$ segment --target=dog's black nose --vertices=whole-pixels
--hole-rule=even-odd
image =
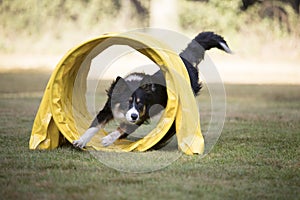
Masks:
[[[132,113],[131,116],[132,120],[136,120],[138,117],[138,115],[134,113]]]

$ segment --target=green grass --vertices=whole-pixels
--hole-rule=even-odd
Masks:
[[[169,166],[156,172],[138,174],[121,172],[105,166],[89,153],[77,150],[69,145],[50,151],[32,151],[28,149],[28,145],[32,124],[41,99],[42,93],[50,74],[28,73],[24,72],[0,74],[0,143],[1,147],[0,176],[1,199],[166,199],[299,199],[300,193],[300,100],[299,86],[285,85],[226,85],[227,99],[227,115],[225,125],[221,136],[218,142],[211,152],[205,157],[183,155]],[[138,154],[159,157],[178,154],[176,147],[172,145],[169,149]]]

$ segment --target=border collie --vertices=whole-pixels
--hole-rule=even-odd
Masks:
[[[84,134],[80,138],[72,143],[76,147],[83,148],[100,129],[104,128],[107,123],[113,119],[120,120],[118,128],[113,132],[102,138],[102,146],[108,146],[114,143],[117,139],[126,137],[133,132],[153,116],[159,113],[166,107],[167,101],[168,99],[165,81],[163,73],[160,70],[152,75],[148,75],[143,73],[132,73],[124,78],[118,77],[115,80],[107,91],[108,98],[103,108],[98,114]],[[188,45],[186,49],[182,51],[179,55],[184,63],[190,78],[191,86],[195,96],[198,94],[202,86],[199,82],[198,71],[198,65],[204,57],[205,51],[213,48],[217,48],[231,54],[231,51],[226,42],[222,37],[212,32],[202,32],[195,37]],[[160,143],[154,147],[155,149],[165,144],[175,132],[175,123],[173,123],[172,127]]]

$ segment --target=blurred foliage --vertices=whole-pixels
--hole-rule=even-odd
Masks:
[[[246,11],[242,11],[240,8],[242,4],[242,0],[230,0],[226,1],[214,0],[209,0],[208,2],[194,1],[189,1],[181,0],[180,25],[186,30],[191,30],[196,27],[202,30],[212,29],[224,33],[236,33],[242,31],[246,31],[250,29],[249,27],[255,27],[257,32],[272,31],[277,36],[283,36],[290,34],[287,29],[291,28],[290,33],[300,36],[299,16],[295,13],[290,5],[279,2],[272,2],[273,7],[276,5],[286,11],[287,15],[286,21],[279,20],[280,16],[267,17],[260,14],[264,9],[261,4],[256,4],[250,7]]]
[[[54,31],[58,29],[60,24],[63,23],[63,26],[73,26],[75,31],[76,29],[89,28],[89,27],[102,22],[108,18],[111,18],[116,16],[121,7],[120,0],[107,1],[105,0],[80,0],[76,1],[68,0],[28,0],[24,1],[16,0],[4,0],[1,4],[1,13],[0,15],[2,30],[15,30],[19,33],[31,35],[34,34],[40,34],[41,31],[50,30]],[[84,24],[86,26],[79,26]]]
[[[120,27],[133,26],[147,26],[138,15],[137,11],[129,8],[124,9],[126,1],[118,0],[65,0],[0,0],[0,30],[0,52],[9,53],[21,51],[25,51],[30,47],[33,52],[42,51],[53,53],[65,51],[65,46],[73,46],[65,40],[73,41],[75,44],[89,38],[108,32],[117,31]],[[54,51],[52,41],[61,42],[61,49],[57,47]],[[143,13],[142,16],[147,18],[147,14]],[[145,7],[138,7],[140,9]]]
[[[29,47],[31,52],[58,53],[64,52],[69,48],[85,40],[107,32],[122,31],[137,28],[149,26],[150,13],[150,4],[151,0],[83,0],[12,0],[0,0],[0,52],[4,53],[27,52]],[[241,44],[244,38],[238,39],[240,35],[253,37],[251,41],[265,41],[267,36],[270,40],[286,38],[300,38],[300,28],[299,17],[288,4],[278,3],[288,14],[287,20],[283,22],[279,20],[275,17],[271,18],[266,17],[262,18],[259,14],[261,10],[261,4],[254,5],[250,7],[245,11],[241,11],[242,0],[230,0],[226,1],[214,0],[178,0],[178,9],[180,29],[184,33],[193,35],[199,31],[208,30],[212,30],[228,36],[232,40],[234,39],[237,46]],[[289,26],[290,32],[288,30],[287,26]]]
[[[271,17],[262,15],[265,9],[264,4],[254,4],[245,11],[241,10],[242,0],[230,0],[226,1],[214,0],[209,0],[208,2],[198,1],[191,1],[181,0],[180,19],[180,24],[183,29],[192,36],[199,31],[214,31],[224,35],[232,49],[240,55],[248,55],[251,57],[256,56],[268,57],[271,59],[283,58],[281,59],[293,58],[300,59],[300,51],[296,49],[300,49],[300,27],[299,16],[289,4],[278,1],[267,1],[271,2],[273,7],[281,7],[287,14],[286,19],[279,15],[275,15]]]

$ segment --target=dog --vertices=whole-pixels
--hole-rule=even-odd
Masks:
[[[134,131],[141,125],[145,123],[153,116],[158,114],[166,107],[168,99],[166,85],[163,72],[160,70],[152,75],[141,73],[132,73],[124,78],[118,77],[113,82],[108,90],[106,90],[108,98],[102,110],[97,115],[85,133],[77,140],[73,142],[74,147],[83,148],[99,130],[104,128],[107,123],[114,119],[120,122],[116,130],[102,138],[102,145],[106,147],[112,144],[118,139],[125,138]],[[231,51],[223,37],[212,32],[201,32],[195,37],[179,55],[183,62],[187,70],[190,80],[191,87],[196,97],[198,95],[202,87],[201,83],[199,81],[198,65],[204,58],[205,51],[213,48],[217,48],[231,54]],[[175,132],[175,124],[174,122],[169,131],[159,143],[152,148],[156,149],[159,148],[167,143],[170,138]]]

